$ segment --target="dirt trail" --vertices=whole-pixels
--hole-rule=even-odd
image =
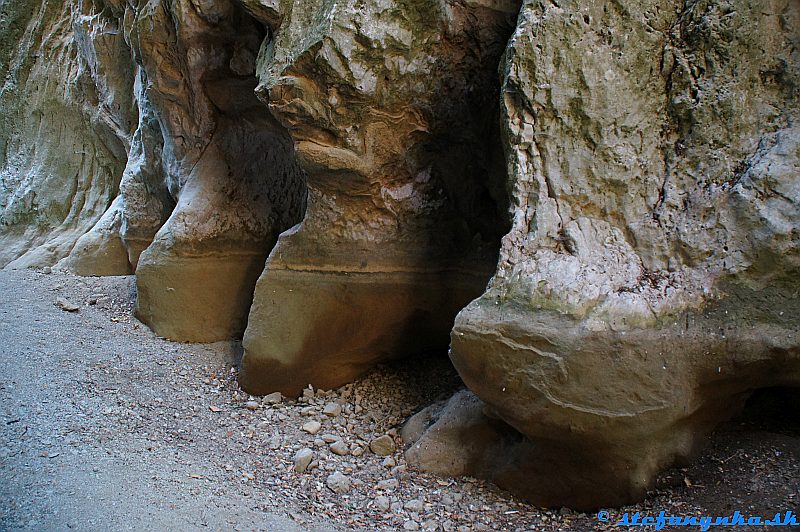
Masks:
[[[433,359],[380,368],[360,381],[336,391],[308,393],[299,400],[271,404],[248,397],[237,388],[235,366],[239,350],[234,342],[205,345],[178,344],[159,339],[132,317],[133,278],[80,278],[61,273],[0,272],[0,530],[279,530],[582,530],[605,529],[594,514],[537,510],[476,479],[441,479],[413,471],[403,462],[402,446],[389,458],[370,453],[368,443],[379,435],[390,435],[409,414],[458,388],[459,380],[445,360]],[[800,433],[795,418],[761,426],[753,421],[729,426],[715,436],[707,452],[691,468],[662,474],[658,489],[643,504],[611,512],[612,520],[626,511],[670,512],[676,515],[726,515],[734,510],[766,515],[800,507]],[[294,472],[294,454],[304,446],[314,451],[314,460],[306,473]],[[352,486],[342,494],[328,488],[327,477],[336,472],[346,475]],[[317,435],[301,429],[310,420],[322,424]],[[81,308],[71,313],[56,305],[60,298]],[[324,414],[325,406],[333,402],[343,407],[341,413]],[[342,440],[345,456],[332,453],[332,443]]]

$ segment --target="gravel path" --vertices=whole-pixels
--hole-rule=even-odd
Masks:
[[[397,428],[408,415],[458,389],[460,382],[446,359],[419,359],[379,368],[357,382],[334,391],[309,390],[299,400],[251,398],[238,389],[236,365],[241,350],[236,343],[178,344],[159,339],[132,317],[133,278],[81,278],[62,273],[0,272],[0,530],[338,530],[609,530],[615,528],[598,522],[595,515],[535,509],[476,479],[443,479],[413,471],[404,462]],[[783,417],[771,409],[777,420],[754,413],[717,431],[707,450],[692,467],[666,472],[649,498],[638,506],[611,511],[612,522],[625,512],[670,513],[677,515],[728,515],[733,511],[766,516],[800,507],[800,427],[795,417]]]

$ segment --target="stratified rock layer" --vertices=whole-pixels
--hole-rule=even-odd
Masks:
[[[452,332],[452,360],[469,387],[488,405],[489,412],[524,434],[537,453],[526,483],[516,487],[536,503],[584,508],[620,504],[642,497],[660,469],[693,452],[705,433],[736,410],[754,388],[800,384],[800,130],[798,126],[800,7],[796,2],[692,2],[677,10],[672,2],[530,2],[524,6],[503,65],[503,106],[514,226],[503,241],[497,272],[486,293],[459,314]],[[563,478],[562,490],[546,480],[553,474]]]
[[[241,384],[252,393],[279,391],[295,395],[308,383],[327,388],[345,383],[381,359],[445,347],[455,313],[483,290],[496,258],[496,247],[505,225],[498,205],[503,174],[498,130],[497,83],[494,71],[511,29],[517,6],[512,2],[451,4],[435,2],[338,2],[326,1],[297,3],[279,14],[274,40],[262,48],[259,58],[260,96],[293,137],[299,161],[308,174],[309,206],[302,224],[281,237],[258,284],[245,337]]]

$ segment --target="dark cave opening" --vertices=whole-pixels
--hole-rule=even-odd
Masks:
[[[766,387],[755,390],[746,402],[741,412],[728,422],[726,427],[732,430],[763,431],[795,436],[800,436],[800,387]]]

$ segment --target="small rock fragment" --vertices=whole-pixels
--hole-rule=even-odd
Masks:
[[[245,403],[245,407],[249,410],[253,411],[258,409],[260,404],[256,401],[248,401]]]
[[[403,529],[409,531],[414,531],[419,530],[419,524],[414,521],[410,520],[406,520],[403,526]]]
[[[371,451],[379,456],[388,456],[395,452],[396,448],[394,441],[389,435],[384,435],[372,440],[369,445]]]
[[[377,485],[377,489],[386,490],[391,490],[395,489],[399,487],[399,482],[395,479],[386,479],[378,482]]]
[[[316,434],[320,431],[321,427],[321,423],[317,421],[309,421],[302,426],[302,430],[312,435]]]
[[[380,495],[374,499],[374,504],[376,509],[381,512],[385,512],[389,511],[390,507],[390,500],[387,496]]]
[[[325,405],[323,410],[323,414],[330,417],[335,417],[339,416],[342,412],[342,406],[335,402],[330,402]]]
[[[295,454],[294,459],[294,468],[297,473],[303,473],[308,467],[312,460],[314,455],[312,450],[308,448],[303,448]]]
[[[61,309],[68,312],[77,312],[80,307],[62,297],[58,297],[55,301],[55,305]]]
[[[275,405],[281,403],[283,398],[281,392],[273,392],[263,397],[262,401],[267,404]]]
[[[328,443],[332,443],[341,440],[341,437],[337,435],[328,433],[323,433],[320,437],[324,442]]]
[[[413,499],[408,501],[404,504],[404,508],[409,512],[420,513],[423,511],[424,507],[423,502],[418,499]]]
[[[435,531],[439,529],[439,524],[436,520],[430,519],[425,521],[421,524],[421,529],[427,532],[431,532]]]
[[[340,456],[344,456],[349,454],[350,450],[348,445],[342,440],[338,440],[330,445],[331,452]]]
[[[351,482],[349,478],[340,472],[337,471],[327,477],[326,484],[331,490],[338,494],[345,494],[351,489]]]
[[[396,462],[394,458],[390,456],[386,458],[385,458],[382,463],[383,467],[388,468],[392,468],[396,466]]]

